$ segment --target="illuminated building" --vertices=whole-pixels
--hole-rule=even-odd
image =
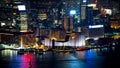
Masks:
[[[62,0],[63,6],[62,8],[65,15],[69,15],[70,10],[76,10],[77,12],[75,13],[79,14],[80,4],[81,1],[79,0]]]
[[[104,37],[104,26],[102,25],[91,25],[93,26],[89,26],[89,37]]]
[[[81,3],[81,1],[79,0],[62,0],[62,5],[63,3],[61,14],[62,12],[62,16],[64,19],[64,16],[71,16],[72,17],[74,21],[74,25],[78,25],[80,22],[80,13],[81,9],[80,11]],[[71,14],[71,10],[73,12],[75,12],[75,14]]]
[[[78,34],[77,36],[71,39],[68,40],[70,41],[65,41],[61,39],[59,39],[59,40],[54,42],[55,44],[55,46],[67,46],[76,47],[85,46],[85,36],[84,35],[80,35]],[[52,45],[52,40],[51,40],[47,38],[45,38],[44,43],[45,45],[51,47]],[[58,39],[53,38],[56,40]]]
[[[0,43],[7,43],[8,44],[8,43],[13,43],[14,41],[13,40],[14,38],[13,38],[13,34],[9,34],[9,33],[7,33],[7,32],[14,32],[14,31],[17,31],[15,30],[15,26],[12,25],[13,24],[13,4],[12,4],[11,0],[0,0],[0,35],[1,36],[0,39],[1,39]],[[5,33],[6,32],[6,33]]]
[[[90,36],[95,35],[91,33],[96,29],[91,28],[90,31],[90,35],[87,34],[89,33],[84,31],[89,29],[83,28],[86,27],[89,25],[104,25],[108,27],[111,22],[111,28],[119,29],[120,27],[118,23],[119,21],[119,19],[116,20],[118,21],[114,21],[110,20],[110,16],[114,17],[115,18],[119,16],[116,16],[118,12],[119,14],[119,8],[116,8],[120,5],[114,1],[110,0],[58,0],[60,1],[52,0],[0,0],[0,27],[1,27],[0,31],[3,30],[14,32],[17,32],[22,31],[20,32],[34,31],[37,37],[41,36],[49,38],[50,32],[54,32],[55,31],[51,29],[53,28],[56,29],[60,29],[66,30],[62,32],[61,30],[56,31],[56,34],[58,34],[57,39],[59,39],[61,33],[63,34],[67,33],[71,33],[75,32],[78,33],[82,32],[86,36]],[[18,5],[22,5],[20,4],[25,5],[26,9],[27,8],[26,12],[20,11],[18,9]],[[105,31],[102,32],[102,36],[104,32]],[[102,28],[100,29],[101,31],[102,29]],[[3,27],[4,25],[4,29]],[[9,25],[9,29],[8,27]],[[99,29],[97,30],[99,31]]]
[[[1,12],[0,10],[1,14],[0,15],[4,15],[2,16],[0,16],[0,21],[1,27],[0,31],[1,39],[2,37],[1,43],[6,44],[19,44],[19,42],[22,36],[21,35],[26,33],[22,33],[22,32],[26,32],[27,35],[28,34],[30,33],[27,33],[28,29],[28,22],[27,18],[28,20],[27,13],[27,7],[25,1],[21,0],[3,0],[1,1],[0,2],[0,8]],[[23,42],[24,40],[23,44],[27,42],[28,44],[27,40],[24,39]],[[4,36],[5,34],[5,38]]]
[[[16,21],[17,23],[16,19],[19,17],[19,13],[17,5],[20,4],[21,4],[23,3],[19,1],[19,2],[16,0],[4,0],[0,1],[0,13],[1,17],[0,15],[0,21],[6,25],[3,26],[15,26],[16,28]]]
[[[60,16],[59,17],[60,14],[59,9],[60,11],[59,1],[51,0],[52,1],[48,0],[43,0],[45,1],[41,0],[28,0],[30,1],[26,1],[30,4],[27,6],[29,6],[28,10],[29,8],[29,16],[30,20],[28,21],[33,22],[38,22],[42,20],[53,20],[51,21],[59,20]]]
[[[72,33],[74,27],[73,26],[73,18],[71,17],[66,16],[68,17],[64,17],[64,21],[63,22],[64,28],[66,31],[66,33]]]
[[[3,23],[6,25],[11,26],[12,24],[12,16],[13,18],[12,10],[12,6],[13,6],[11,1],[9,0],[4,0],[0,1],[0,24]]]

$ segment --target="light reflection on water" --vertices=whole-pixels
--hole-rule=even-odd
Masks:
[[[4,63],[3,65],[5,65],[5,68],[29,68],[29,67],[36,68],[34,63],[31,62],[35,62],[35,60],[34,61],[35,57],[33,56],[33,54],[22,54],[22,55],[19,55],[17,54],[17,51],[14,50],[3,50],[3,51],[0,51],[0,58],[1,60],[0,61],[2,61],[2,63]],[[7,63],[4,63],[4,62],[7,62]],[[9,64],[8,64],[9,63]],[[7,64],[8,64],[8,65]],[[7,65],[7,66],[6,66]]]
[[[101,67],[103,60],[104,62],[105,55],[109,53],[108,52],[111,50],[108,48],[104,48],[100,49],[93,49],[85,51],[79,51],[75,53],[54,53],[54,54],[50,52],[48,52],[42,55],[40,55],[32,53],[20,55],[17,54],[17,51],[11,50],[6,50],[0,51],[0,61],[4,61],[2,62],[6,61],[7,63],[5,64],[8,64],[8,67],[6,66],[8,68],[30,68],[28,67],[35,68],[76,68],[74,67],[79,68],[100,68],[100,65]],[[113,50],[115,49],[113,48],[112,48]],[[4,63],[3,65],[5,65]]]
[[[0,57],[4,57],[3,60],[9,60],[7,59],[12,60],[16,55],[17,57],[17,51],[7,50],[3,50],[2,52],[1,50]]]
[[[5,56],[9,56],[12,57],[13,55],[17,55],[17,51],[7,50],[3,50],[2,52],[1,50],[1,55]]]
[[[103,56],[99,56],[98,53],[97,53],[93,50],[90,50],[86,51],[86,68],[101,68],[102,62],[103,64],[104,57]]]
[[[27,68],[31,67],[32,68],[36,68],[34,62],[35,64],[35,56],[34,58],[33,54],[24,54],[21,58],[22,63],[20,65],[22,66],[19,68]]]

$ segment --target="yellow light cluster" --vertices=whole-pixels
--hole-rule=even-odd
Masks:
[[[120,28],[120,24],[118,22],[114,22],[112,23],[111,24],[111,28],[118,29]]]

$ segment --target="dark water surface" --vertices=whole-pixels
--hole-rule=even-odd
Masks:
[[[0,51],[0,68],[116,68],[115,66],[119,65],[118,60],[117,62],[118,58],[117,55],[113,54],[110,54],[113,52],[114,48],[113,47],[111,51],[109,48],[104,48],[100,49],[94,49],[83,51],[78,51],[74,53],[58,53],[46,52],[42,55],[37,54],[33,53],[28,53],[21,55],[16,53],[18,52],[14,50],[4,50]],[[118,66],[117,68],[119,68]],[[114,55],[116,56],[113,56]]]

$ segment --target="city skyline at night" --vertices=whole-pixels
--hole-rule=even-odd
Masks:
[[[119,0],[0,0],[0,67],[3,68],[120,68],[120,35],[120,4]]]
[[[115,2],[118,2],[110,0],[112,1],[106,0],[108,1],[91,0],[87,1],[88,0],[75,0],[77,1],[69,0],[60,0],[62,1],[50,0],[52,1],[46,0],[42,1],[42,0],[37,1],[39,0],[30,1],[26,0],[25,1],[19,0],[21,1],[15,0],[12,1],[8,0],[4,0],[6,1],[1,1],[1,11],[3,16],[0,17],[1,26],[1,34],[5,33],[17,35],[21,34],[21,32],[26,32],[26,34],[29,32],[33,33],[33,38],[37,38],[40,40],[42,39],[40,38],[41,36],[43,41],[46,38],[52,39],[50,36],[51,32],[54,30],[56,30],[61,31],[61,32],[57,32],[59,33],[58,36],[60,36],[60,34],[63,31],[66,35],[65,36],[69,36],[69,38],[72,38],[72,33],[79,33],[79,36],[82,35],[86,36],[86,38],[89,37],[99,37],[97,38],[103,37],[107,37],[108,33],[113,34],[117,31],[117,32],[119,36],[119,31],[120,25],[118,24],[119,20],[111,21],[111,19],[115,18],[115,16],[114,15],[118,13],[119,7],[116,7],[120,4]],[[101,29],[101,35],[98,30],[98,33],[93,33],[95,32],[91,29],[89,29],[90,24],[91,25],[104,25],[104,28]],[[26,6],[26,10],[24,11],[19,11],[19,5],[24,5],[25,8]],[[112,30],[113,30],[116,29],[116,30],[112,32],[108,32]],[[74,11],[74,14],[71,14],[71,11]],[[6,14],[3,12],[7,12],[10,11],[10,12]],[[115,6],[112,4],[116,3],[116,5]],[[103,1],[105,3],[102,5]],[[106,29],[106,28],[110,30],[108,31]],[[60,39],[57,37],[56,35],[57,39]],[[111,6],[109,4],[110,2]],[[84,31],[87,30],[89,31]],[[119,19],[119,17],[117,18]],[[46,33],[47,31],[47,35]],[[65,41],[65,37],[64,38]],[[85,28],[87,29],[84,29]]]

